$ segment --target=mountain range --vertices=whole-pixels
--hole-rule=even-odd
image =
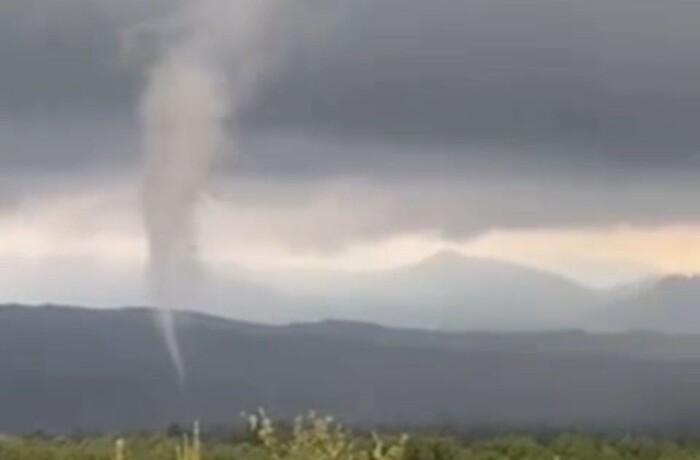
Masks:
[[[314,320],[336,319],[374,323],[391,327],[462,331],[496,331],[581,329],[607,331],[611,330],[642,329],[673,333],[700,333],[700,316],[694,321],[695,300],[700,298],[700,278],[673,276],[646,279],[632,284],[605,289],[596,289],[581,285],[563,276],[533,268],[496,260],[468,257],[452,252],[441,252],[415,264],[391,269],[366,272],[338,271],[292,271],[250,278],[249,282],[257,287],[258,296],[250,297],[251,288],[230,291],[231,304],[223,306],[216,312],[256,322],[273,317],[278,324]],[[240,311],[251,312],[247,315],[235,316]]]
[[[415,264],[388,270],[365,272],[289,272],[280,274],[270,282],[277,290],[280,316],[292,320],[324,319],[328,318],[372,322],[388,326],[462,330],[554,329],[571,325],[581,310],[596,304],[595,293],[563,277],[534,269],[488,259],[470,258],[448,252],[442,252]],[[284,312],[291,311],[299,314],[295,319]],[[290,308],[284,299],[295,299]],[[270,280],[260,280],[261,286]]]
[[[239,412],[262,406],[285,418],[312,408],[335,414],[354,425],[451,425],[466,429],[496,427],[667,430],[692,430],[700,421],[700,325],[697,302],[700,297],[700,278],[672,276],[607,291],[589,289],[556,275],[511,264],[442,253],[415,265],[370,273],[333,272],[284,274],[263,284],[252,276],[229,288],[235,312],[244,304],[250,313],[273,319],[265,324],[191,312],[176,312],[178,333],[187,368],[186,384],[179,386],[159,330],[156,311],[145,308],[115,309],[10,305],[0,306],[0,432],[160,428],[173,421],[188,422],[197,417],[209,425],[236,422]]]
[[[95,310],[53,306],[37,307],[7,305],[0,308],[0,431],[9,433],[42,430],[52,432],[161,428],[174,421],[185,423],[197,418],[207,425],[236,423],[240,413],[263,406],[275,416],[287,418],[310,409],[333,414],[353,426],[451,425],[457,429],[611,429],[690,432],[700,423],[700,400],[696,397],[700,382],[700,335],[675,336],[648,332],[594,334],[577,331],[541,332],[446,332],[392,328],[356,322],[332,321],[275,326],[254,324],[186,312],[177,313],[178,334],[187,369],[184,386],[179,386],[151,309]]]

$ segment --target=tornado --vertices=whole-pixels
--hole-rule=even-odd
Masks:
[[[198,249],[197,221],[199,205],[207,189],[213,167],[225,144],[235,145],[236,127],[243,109],[256,93],[265,74],[277,59],[280,46],[278,30],[274,25],[283,14],[284,0],[192,0],[163,21],[157,29],[161,44],[157,56],[148,70],[140,107],[145,161],[142,188],[142,206],[149,256],[148,269],[152,300],[157,305],[166,346],[181,385],[186,381],[186,367],[178,340],[175,312],[191,308],[202,263]]]

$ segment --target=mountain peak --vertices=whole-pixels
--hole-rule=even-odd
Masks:
[[[406,268],[433,277],[451,277],[463,275],[466,272],[475,274],[479,273],[486,274],[491,273],[495,270],[500,270],[509,266],[509,264],[489,259],[468,256],[453,250],[442,250],[431,255]]]
[[[413,268],[417,268],[422,271],[439,274],[447,274],[468,271],[476,274],[489,275],[496,273],[543,274],[540,270],[531,267],[527,267],[502,260],[466,255],[454,250],[443,250],[437,252],[414,265]]]
[[[457,264],[461,264],[470,258],[459,252],[458,251],[445,249],[446,250],[441,250],[431,255],[419,262],[422,265],[440,266]]]

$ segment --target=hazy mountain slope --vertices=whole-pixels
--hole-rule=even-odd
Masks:
[[[664,277],[647,277],[633,282],[616,285],[599,291],[602,304],[608,304],[627,301],[632,299],[644,293],[655,286]]]
[[[674,333],[700,333],[700,278],[694,277],[671,276],[662,279],[646,287],[635,295],[614,303],[609,304],[600,309],[593,321],[601,327],[612,329],[636,329]]]
[[[574,325],[581,310],[594,305],[595,299],[592,292],[562,277],[535,269],[487,259],[466,258],[452,253],[442,253],[408,269],[401,270],[393,274],[395,286],[423,285],[419,296],[427,301],[431,295],[436,296],[435,305],[439,307],[440,315],[436,325],[442,329],[507,329],[527,329],[558,328]]]
[[[575,326],[583,313],[595,307],[599,300],[596,293],[559,276],[530,268],[493,260],[465,257],[456,253],[443,252],[411,266],[367,273],[350,272],[318,273],[309,274],[305,280],[298,274],[287,274],[281,277],[281,282],[288,292],[302,293],[307,304],[306,312],[315,308],[309,315],[318,319],[328,318],[374,322],[391,326],[462,330],[490,329],[495,330],[557,328]]]
[[[632,359],[615,349],[588,353],[565,349],[559,354],[547,334],[539,338],[550,350],[520,349],[523,340],[505,335],[458,334],[455,339],[425,332],[363,328],[365,336],[334,332],[327,324],[283,327],[259,326],[188,313],[179,315],[181,341],[188,368],[188,386],[179,390],[148,310],[98,311],[58,308],[0,307],[0,431],[99,429],[160,427],[171,421],[201,418],[205,423],[235,421],[240,411],[263,405],[276,414],[289,415],[311,408],[331,412],[352,423],[392,423],[409,424],[453,422],[463,426],[565,426],[661,429],[700,423],[700,403],[695,396],[700,385],[700,364],[695,361],[665,361],[650,358]],[[431,338],[414,342],[421,333]]]

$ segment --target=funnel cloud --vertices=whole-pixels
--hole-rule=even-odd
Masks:
[[[146,160],[143,188],[143,210],[148,239],[152,293],[162,312],[163,334],[174,366],[182,383],[185,378],[185,365],[177,340],[174,311],[185,309],[192,300],[193,282],[198,271],[196,217],[198,204],[204,192],[213,164],[225,141],[224,123],[230,120],[235,122],[242,108],[253,94],[259,76],[272,53],[268,38],[269,25],[281,2],[274,0],[246,0],[226,1],[208,0],[189,4],[162,24],[161,31],[165,44],[148,74],[148,80],[142,99],[143,144]]]

